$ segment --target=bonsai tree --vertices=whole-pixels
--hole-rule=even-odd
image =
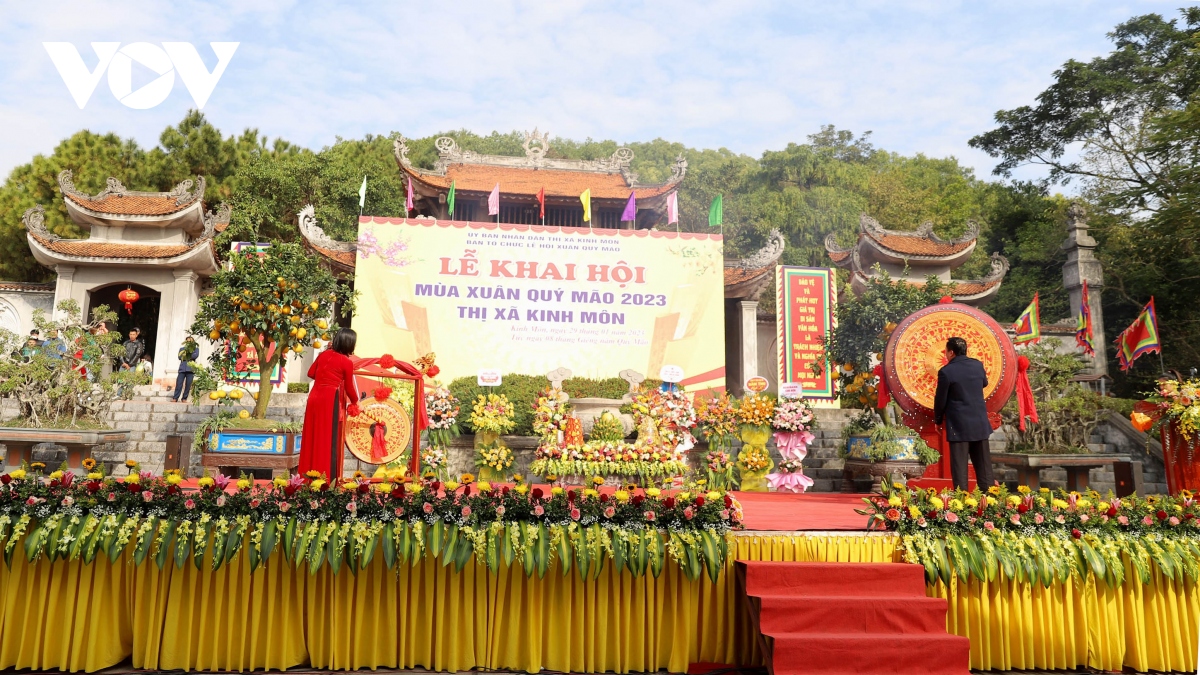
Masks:
[[[836,322],[824,340],[824,357],[831,363],[843,406],[849,407],[872,407],[876,400],[877,378],[873,373],[874,363],[880,360],[888,339],[898,323],[917,310],[937,303],[946,291],[946,285],[934,276],[928,277],[923,285],[910,284],[903,281],[893,281],[888,274],[877,268],[878,276],[868,280],[869,287],[860,297],[849,291],[842,294],[843,301],[836,307]],[[815,372],[820,372],[820,364],[813,364]]]
[[[16,399],[20,410],[15,425],[39,428],[103,427],[101,415],[107,412],[113,399],[131,396],[134,386],[151,382],[150,374],[131,370],[105,373],[121,348],[122,336],[116,331],[108,332],[105,324],[116,324],[117,314],[102,304],[93,310],[91,322],[82,322],[79,304],[73,300],[65,300],[56,305],[60,319],[50,321],[41,310],[34,310],[33,319],[44,340],[39,346],[27,336],[0,329],[0,396],[11,396]]]
[[[258,375],[256,402],[252,417],[265,420],[271,393],[270,377],[275,368],[284,365],[287,353],[302,353],[307,347],[320,348],[338,328],[333,316],[335,305],[351,301],[349,290],[297,243],[282,243],[261,250],[253,249],[232,254],[226,266],[212,277],[213,293],[201,297],[199,310],[191,329],[192,334],[208,338],[216,346],[209,360],[226,380],[233,379],[240,359],[244,368],[256,362]],[[254,350],[252,359],[247,359],[250,347]]]

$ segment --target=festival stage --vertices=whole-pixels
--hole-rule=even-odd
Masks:
[[[677,565],[666,564],[660,576],[636,576],[608,565],[586,580],[575,569],[564,575],[555,562],[540,579],[513,563],[492,574],[482,562],[469,563],[460,571],[433,556],[389,570],[380,555],[360,571],[295,568],[277,554],[252,573],[246,545],[225,566],[133,564],[129,552],[113,564],[103,554],[87,565],[80,559],[27,563],[18,550],[9,567],[0,564],[0,667],[94,671],[128,661],[136,668],[198,670],[286,669],[306,664],[317,669],[412,668],[462,672],[473,668],[576,672],[685,672],[697,664],[762,664],[764,659],[735,561],[842,563],[891,563],[923,587],[922,568],[902,567],[897,535],[865,531],[866,518],[853,512],[861,503],[861,495],[822,494],[795,495],[739,493],[747,528],[731,536],[728,561],[716,580],[688,580]],[[923,586],[925,596],[948,600],[944,634],[921,644],[937,646],[957,635],[969,638],[971,669],[1070,669],[1195,671],[1200,594],[1192,582],[1164,578],[1157,572],[1145,586],[1131,573],[1124,585],[1112,588],[1094,580],[1028,584],[1009,580],[959,580]],[[874,593],[867,566],[833,566],[832,591],[860,598]],[[871,635],[895,654],[903,653],[891,635]],[[778,674],[791,671],[775,662]]]

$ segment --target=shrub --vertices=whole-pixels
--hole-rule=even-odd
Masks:
[[[597,398],[620,399],[629,391],[629,383],[621,378],[596,379],[580,377],[574,377],[563,381],[563,391],[573,398]]]
[[[294,383],[288,383],[287,389],[288,393],[309,393],[311,383],[293,382]]]
[[[544,376],[534,376],[519,374],[505,374],[502,378],[502,384],[497,387],[478,387],[476,377],[470,376],[459,378],[452,381],[449,386],[450,392],[461,401],[472,402],[480,395],[491,393],[505,395],[515,408],[514,420],[515,426],[510,434],[530,436],[534,435],[533,428],[533,414],[538,392],[550,387],[549,380]],[[473,433],[475,431],[466,419],[461,419],[460,424]]]

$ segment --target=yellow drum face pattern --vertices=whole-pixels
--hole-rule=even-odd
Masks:
[[[372,398],[360,402],[360,415],[347,418],[346,442],[352,454],[362,462],[374,464],[385,464],[394,461],[410,448],[412,433],[412,421],[406,411],[396,402],[390,399],[382,401]],[[377,461],[372,458],[372,444],[375,425],[384,424],[387,452],[382,460]]]
[[[901,387],[917,404],[933,410],[938,372],[944,363],[944,353],[947,340],[952,337],[963,337],[968,345],[968,356],[982,362],[989,382],[984,391],[985,398],[989,398],[1002,379],[1004,364],[1003,349],[996,336],[985,324],[975,317],[965,313],[953,311],[940,311],[920,316],[902,330],[894,345],[894,368]]]

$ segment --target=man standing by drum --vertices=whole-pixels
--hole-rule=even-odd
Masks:
[[[986,372],[981,362],[967,356],[968,345],[962,337],[952,337],[947,342],[945,352],[947,363],[938,372],[934,412],[936,424],[944,426],[951,459],[951,473],[955,488],[965,490],[968,486],[968,456],[974,466],[978,485],[983,489],[990,487],[994,482],[988,439],[993,431],[987,412],[983,391],[988,384]]]

